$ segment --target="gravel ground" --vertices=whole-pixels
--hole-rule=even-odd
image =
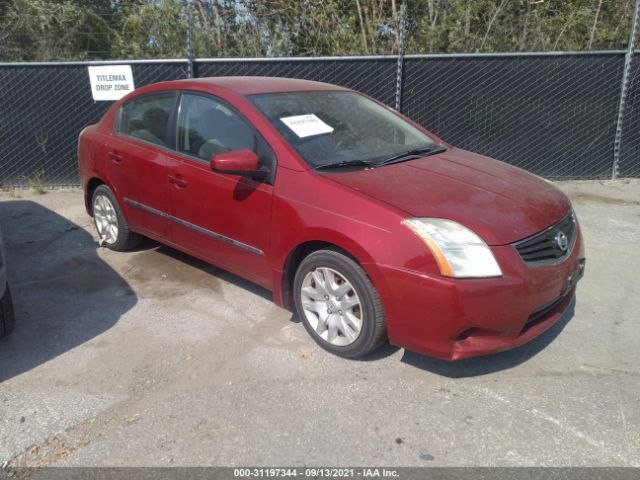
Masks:
[[[84,212],[81,191],[53,191],[41,196],[19,191],[0,195],[0,218],[6,241],[9,275],[17,313],[16,332],[0,342],[0,465],[113,466],[235,465],[558,466],[640,466],[640,181],[558,183],[572,199],[586,237],[587,267],[574,308],[549,332],[517,350],[451,364],[388,346],[364,361],[342,360],[318,348],[292,314],[272,304],[270,293],[239,278],[149,240],[135,252],[119,253],[98,249],[89,216]]]

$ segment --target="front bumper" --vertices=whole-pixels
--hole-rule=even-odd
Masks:
[[[559,264],[532,268],[526,265],[512,245],[490,247],[503,271],[503,277],[482,279],[454,279],[429,275],[401,268],[379,265],[371,269],[374,283],[382,286],[378,288],[386,315],[388,336],[391,344],[442,359],[457,360],[514,348],[535,338],[556,323],[571,304],[575,294],[575,280],[584,268],[584,247],[581,233],[578,229],[576,242],[570,255]]]

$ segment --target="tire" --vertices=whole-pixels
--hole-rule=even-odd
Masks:
[[[4,296],[0,300],[0,337],[7,336],[13,331],[14,327],[15,317],[11,292],[7,283]]]
[[[367,355],[382,345],[386,340],[386,321],[379,296],[374,286],[362,268],[351,258],[336,250],[325,249],[311,253],[300,264],[295,275],[293,289],[297,314],[312,338],[324,349],[339,356],[349,358],[358,358]]]
[[[100,185],[95,189],[92,199],[92,211],[94,220],[94,224],[100,240],[101,245],[115,251],[127,251],[137,246],[143,237],[131,231],[125,219],[112,191],[105,185]]]

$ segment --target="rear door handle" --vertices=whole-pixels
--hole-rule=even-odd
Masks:
[[[169,182],[179,189],[182,189],[187,187],[188,183],[180,174],[169,174],[167,177]]]
[[[123,157],[121,155],[118,151],[114,150],[115,151],[109,151],[108,154],[109,158],[115,163],[120,163],[123,161]]]

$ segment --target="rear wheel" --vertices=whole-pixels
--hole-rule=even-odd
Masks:
[[[99,185],[94,192],[92,200],[92,210],[96,229],[102,245],[112,250],[119,251],[126,251],[131,249],[138,245],[143,238],[130,230],[112,191],[105,185]]]
[[[379,347],[386,339],[386,323],[378,293],[363,269],[351,258],[338,251],[326,249],[314,252],[303,260],[297,270],[294,281],[294,292],[297,312],[308,332],[317,343],[326,350],[343,357],[354,358],[364,356]]]

